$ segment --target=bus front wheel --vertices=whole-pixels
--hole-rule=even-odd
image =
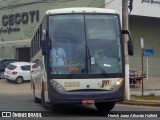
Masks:
[[[41,93],[41,101],[43,105],[46,110],[56,110],[56,105],[52,102],[46,102],[45,97],[45,92],[43,90]]]
[[[105,112],[107,112],[113,109],[115,105],[115,102],[108,102],[106,103],[95,103],[96,108],[100,111]]]

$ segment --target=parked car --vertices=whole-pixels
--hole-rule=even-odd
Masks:
[[[4,73],[4,77],[8,80],[10,80],[16,82],[18,84],[19,84],[25,81],[31,80],[30,71],[30,63],[28,62],[13,62],[15,63],[10,63],[6,68]]]
[[[18,61],[15,59],[3,58],[4,59],[0,59],[0,79],[3,79],[4,77],[4,73],[6,66],[10,65],[8,64]]]
[[[131,68],[129,70],[129,74],[130,84],[134,84],[138,82],[141,82],[142,78],[142,71]],[[143,73],[143,78],[146,78],[146,74],[147,74],[145,70]]]

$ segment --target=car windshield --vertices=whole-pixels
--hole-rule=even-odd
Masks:
[[[7,69],[12,70],[16,69],[17,66],[13,65],[14,64],[9,64],[7,67]]]
[[[118,21],[118,17],[116,15],[98,14],[79,14],[77,15],[68,14],[64,15],[55,15],[49,17],[49,29],[50,51],[50,59],[49,61],[51,70],[51,74],[109,74],[122,73],[122,50],[120,42],[120,30]]]

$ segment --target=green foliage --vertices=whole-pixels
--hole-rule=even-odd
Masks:
[[[151,93],[146,96],[150,97],[154,97],[153,98],[157,96],[153,93]]]
[[[130,97],[134,99],[147,100],[160,100],[160,96],[157,96],[153,93],[149,93],[151,94],[145,95],[143,97],[140,95],[141,96],[133,95]]]

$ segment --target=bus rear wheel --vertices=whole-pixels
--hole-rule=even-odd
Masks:
[[[95,103],[96,108],[100,111],[105,112],[107,112],[113,109],[115,105],[115,102],[108,102],[106,103]]]
[[[43,105],[46,110],[51,110],[55,111],[56,109],[56,104],[55,104],[52,102],[46,102],[45,97],[45,92],[43,90],[41,93],[41,101]]]
[[[34,101],[36,103],[41,103],[41,99],[37,98],[35,94],[35,85],[36,84],[32,83],[33,87],[33,91]]]

